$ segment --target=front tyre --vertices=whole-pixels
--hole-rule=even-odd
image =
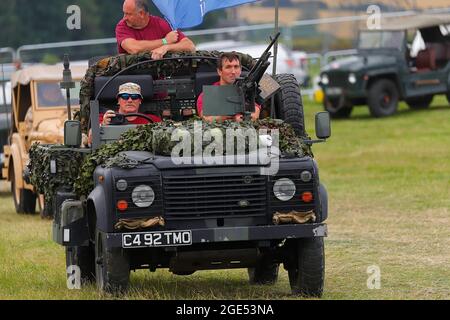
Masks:
[[[22,188],[19,188],[16,181],[15,171],[12,163],[11,166],[10,172],[11,186],[11,191],[13,196],[13,200],[15,207],[17,213],[34,214],[36,210],[36,194],[30,190]]]
[[[278,279],[279,267],[279,263],[274,263],[263,258],[257,264],[254,268],[248,268],[249,282],[251,284],[263,285],[266,284],[272,285],[276,283]]]
[[[326,96],[325,96],[323,101],[324,109],[330,114],[331,118],[338,119],[342,119],[349,118],[352,112],[353,108],[353,106],[349,105],[340,105],[339,98],[330,98]]]
[[[95,252],[94,248],[92,244],[88,246],[84,247],[80,246],[72,247],[66,247],[66,267],[67,269],[72,266],[78,266],[80,270],[81,283],[85,284],[93,282],[95,279]]]
[[[288,273],[292,294],[308,297],[321,297],[323,293],[325,269],[324,248],[324,244],[323,237],[318,237],[314,238],[307,238],[294,240],[291,247],[291,253],[295,259],[288,269]]]
[[[380,79],[375,82],[370,86],[368,94],[368,104],[370,113],[374,117],[384,117],[392,115],[397,111],[399,99],[399,95],[396,84],[392,80],[386,79]]]
[[[106,235],[98,230],[96,232],[95,250],[96,276],[97,288],[103,292],[114,294],[120,294],[127,291],[129,283],[130,269],[129,258],[125,251],[121,248],[112,248],[107,246],[106,239]]]

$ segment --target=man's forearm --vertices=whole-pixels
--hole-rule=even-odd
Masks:
[[[122,48],[130,54],[136,54],[142,52],[149,52],[153,50],[157,49],[163,46],[163,42],[162,39],[152,40],[143,40],[127,39],[122,42]],[[165,45],[168,51],[172,52],[181,51],[188,51],[192,52],[195,51],[195,46],[192,41],[187,38],[185,38],[177,43]]]
[[[162,40],[163,39],[151,40],[143,40],[127,39],[122,42],[122,48],[130,54],[134,54],[147,51],[148,52],[149,52],[162,46],[163,45]]]
[[[192,52],[195,51],[195,46],[193,42],[189,39],[187,38],[183,38],[182,40],[177,43],[167,45],[167,48],[169,52],[184,51]]]

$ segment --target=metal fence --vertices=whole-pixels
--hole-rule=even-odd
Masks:
[[[16,50],[13,50],[15,49],[8,47],[4,47],[6,48],[0,48],[0,63],[12,63],[15,61],[16,57]]]
[[[357,15],[295,21],[288,26],[282,26],[281,29],[282,36],[279,41],[289,48],[294,48],[305,51],[323,53],[334,50],[330,43],[334,31],[341,29],[347,23],[347,29],[354,31],[353,38],[355,38],[357,30],[352,23],[361,23],[365,21],[370,17],[367,13],[361,15]],[[60,50],[69,51],[73,53],[75,59],[80,60],[99,55],[114,55],[117,51],[115,38],[98,39],[29,45],[20,46],[14,54],[14,58],[26,62],[44,62],[60,58],[66,53]],[[197,43],[229,39],[240,40],[245,40],[251,42],[265,42],[267,39],[267,35],[272,33],[274,28],[273,23],[263,24],[201,30],[189,31],[184,33]],[[448,8],[433,9],[421,12],[409,11],[382,13],[381,17],[398,17],[411,16],[423,13],[446,13],[450,12],[450,7]],[[309,37],[315,37],[315,39],[319,39],[323,46],[320,50],[312,51],[302,47],[301,39],[305,43],[311,42]],[[350,49],[353,45],[347,45],[344,49]]]
[[[8,135],[8,130],[10,122],[11,100],[11,90],[9,81],[12,73],[15,69],[14,64],[16,52],[13,48],[0,48],[0,142],[4,143]],[[3,155],[0,149],[0,164],[2,161],[2,157]]]

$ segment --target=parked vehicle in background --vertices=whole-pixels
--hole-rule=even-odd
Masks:
[[[307,67],[306,58],[306,53],[299,51],[292,51],[282,44],[278,44],[277,73],[284,73],[293,74],[301,86],[307,86],[310,80]],[[217,41],[201,43],[196,46],[197,50],[205,50],[210,51],[214,50],[221,51],[229,51],[244,52],[254,58],[259,58],[266,48],[266,44],[259,44],[250,42],[229,40],[222,41]],[[272,73],[271,65],[266,72]],[[273,58],[270,58],[269,60],[272,65]]]
[[[322,68],[320,84],[324,92],[324,108],[334,117],[349,117],[354,106],[361,105],[368,105],[372,117],[383,117],[393,115],[397,110],[399,101],[405,101],[411,109],[426,109],[431,103],[435,94],[446,94],[449,99],[450,49],[450,14],[442,15],[433,15],[429,14],[387,20],[381,25],[381,29],[371,30],[363,30],[359,33],[358,50],[357,55],[335,61]],[[408,31],[417,33],[413,42],[408,40]]]
[[[11,128],[9,140],[4,146],[4,161],[2,169],[2,177],[11,182],[11,188],[14,203],[17,213],[34,213],[36,206],[36,196],[33,186],[24,180],[24,172],[29,159],[28,151],[34,142],[49,143],[63,143],[64,127],[64,122],[67,118],[67,104],[64,93],[60,88],[59,83],[62,79],[63,65],[38,65],[27,67],[15,72],[11,76],[12,115],[11,120]],[[87,63],[79,65],[73,64],[72,73],[77,85],[71,92],[71,103],[76,109],[79,104],[79,82],[85,74],[87,67]],[[43,197],[40,201],[40,208],[43,209]]]
[[[305,51],[293,50],[291,52],[294,60],[302,70],[303,70],[309,75],[308,60],[307,54]],[[308,86],[309,84],[310,76],[307,76],[307,82],[306,80],[303,84],[304,86]]]
[[[7,144],[9,133],[11,126],[12,119],[11,118],[11,83],[10,81],[11,75],[15,70],[15,65],[10,63],[8,64],[0,64],[0,146]],[[4,160],[3,148],[0,148],[0,166],[4,165],[3,164]]]
[[[7,141],[11,124],[11,85],[10,81],[4,81],[6,82],[1,81],[0,84],[0,144],[2,145],[7,144]],[[0,152],[0,165],[3,165],[4,159],[3,148]]]

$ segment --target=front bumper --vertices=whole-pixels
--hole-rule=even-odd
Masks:
[[[270,226],[238,227],[215,228],[207,229],[192,229],[192,244],[208,244],[215,243],[238,242],[273,240],[319,237],[327,237],[327,225],[324,223],[314,223],[312,224],[280,225]],[[122,247],[122,237],[123,233],[106,233],[106,243],[108,247]]]
[[[364,88],[343,86],[335,85],[336,86],[330,85],[326,86],[322,85],[321,87],[324,92],[325,96],[329,97],[330,98],[336,98],[345,97],[351,99],[355,99],[364,98],[368,95],[367,94]]]

